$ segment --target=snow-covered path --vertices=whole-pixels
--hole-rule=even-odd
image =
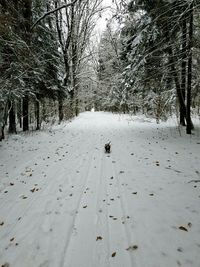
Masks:
[[[140,118],[134,117],[128,121],[128,116],[122,116],[103,113],[87,113],[82,114],[71,123],[54,128],[50,131],[35,133],[23,136],[17,135],[11,138],[5,143],[0,144],[0,266],[11,267],[170,267],[178,266],[192,267],[200,267],[200,136],[179,136],[177,129],[165,123],[159,125],[147,120],[142,122]],[[105,143],[111,139],[112,144],[111,154],[105,154],[103,148]]]

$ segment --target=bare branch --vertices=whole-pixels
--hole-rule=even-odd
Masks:
[[[65,4],[61,6],[49,11],[45,13],[32,25],[31,29],[32,31],[34,27],[42,20],[51,14],[56,12],[64,8],[67,8],[74,5],[78,0],[74,0],[74,1],[68,4]]]

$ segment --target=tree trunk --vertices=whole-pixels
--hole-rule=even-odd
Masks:
[[[194,128],[193,124],[191,120],[191,98],[192,80],[192,54],[193,36],[193,3],[190,4],[189,19],[189,33],[188,52],[188,72],[187,91],[187,102],[186,119],[187,123],[186,132],[187,134],[191,134],[191,130]]]
[[[20,99],[17,104],[17,119],[19,123],[20,128],[22,128],[22,102]]]
[[[186,83],[186,67],[187,47],[187,14],[185,14],[183,15],[182,26],[182,56],[181,73],[181,92],[183,101],[185,102]],[[180,106],[180,125],[185,126],[185,117],[184,110],[182,106]]]
[[[24,0],[23,2],[23,6],[22,13],[24,20],[22,29],[24,29],[23,34],[23,38],[27,45],[30,46],[31,42],[31,33],[32,15],[32,0]],[[29,130],[29,99],[28,94],[26,94],[23,99],[23,104],[22,102],[23,110],[23,131],[25,131]],[[26,79],[27,87],[29,88],[29,78]]]
[[[182,109],[182,114],[184,117],[185,119],[186,115],[186,109],[185,102],[183,98],[183,96],[181,92],[181,88],[179,80],[177,71],[175,66],[175,62],[172,49],[170,45],[168,49],[169,55],[169,61],[171,69],[171,70],[174,80],[176,88],[177,95],[180,107],[181,111]]]
[[[16,120],[15,109],[14,100],[13,102],[9,101],[8,103],[9,115],[9,130],[8,128],[9,133],[17,133],[16,130]]]
[[[72,79],[73,95],[72,93],[73,99],[72,98],[73,106],[73,115],[78,116],[79,112],[78,107],[79,103],[78,102],[78,89],[77,72],[78,59],[77,50],[77,38],[75,30],[76,30],[76,22],[74,10],[74,7],[72,7],[72,44]]]
[[[40,130],[40,102],[37,100],[36,99],[35,105],[35,109],[36,123],[36,130]]]
[[[29,130],[29,119],[28,121],[29,115],[28,117],[29,113],[28,111],[29,107],[29,99],[27,95],[25,96],[24,97],[22,101],[22,106],[23,122],[23,131],[25,131]]]
[[[64,117],[63,110],[63,99],[61,94],[59,93],[58,99],[58,103],[59,115],[59,123],[61,123],[61,121],[62,121]]]

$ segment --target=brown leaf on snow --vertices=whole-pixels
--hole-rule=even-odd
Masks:
[[[100,236],[97,236],[96,241],[104,239]]]
[[[14,237],[10,239],[10,242],[14,241],[15,238]]]
[[[183,227],[185,226],[180,226],[179,229],[184,231],[188,231],[187,228]]]
[[[3,226],[4,224],[3,220],[1,223],[0,221],[0,226]]]
[[[30,190],[33,194],[36,188],[34,188]]]
[[[133,251],[139,248],[138,247],[137,245],[132,245],[134,246],[130,246],[125,250],[129,251]]]
[[[116,256],[116,252],[113,252],[111,256],[111,257],[115,257]]]

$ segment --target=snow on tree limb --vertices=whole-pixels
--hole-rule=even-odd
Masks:
[[[74,0],[73,2],[66,4],[63,5],[47,12],[45,13],[32,25],[31,30],[42,20],[49,15],[58,11],[64,8],[67,8],[74,5],[78,0]]]

